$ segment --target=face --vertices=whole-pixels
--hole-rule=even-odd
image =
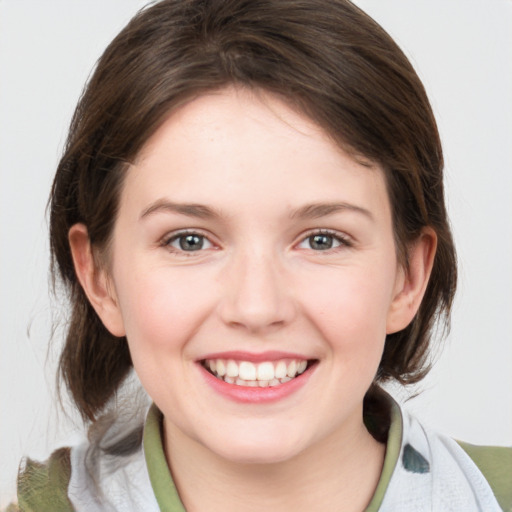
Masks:
[[[127,337],[135,369],[144,387],[163,413],[166,435],[177,433],[229,461],[266,462],[287,460],[333,436],[351,437],[362,425],[362,400],[376,373],[393,313],[395,300],[404,284],[403,274],[397,262],[389,204],[383,174],[378,167],[363,166],[339,148],[318,126],[271,95],[231,89],[199,97],[172,114],[147,143],[133,166],[127,171],[113,238],[109,279],[119,319],[106,325]]]

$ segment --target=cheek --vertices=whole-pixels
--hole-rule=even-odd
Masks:
[[[187,340],[208,314],[213,302],[213,288],[205,285],[204,276],[197,272],[177,271],[164,267],[150,268],[131,264],[128,272],[123,272],[117,280],[116,290],[130,348],[134,350],[141,348],[148,350],[169,350],[185,344]]]
[[[343,357],[344,361],[356,363],[358,359],[363,361],[369,357],[380,360],[386,334],[386,321],[391,301],[393,280],[389,272],[384,272],[380,269],[368,270],[367,266],[346,268],[332,269],[327,272],[318,272],[314,278],[303,284],[300,295],[303,306],[324,339],[328,340],[332,349]]]

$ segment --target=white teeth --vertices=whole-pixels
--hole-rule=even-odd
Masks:
[[[235,361],[231,360],[230,359],[227,363],[226,372],[227,376],[230,377],[235,378],[239,376],[239,369],[238,365]]]
[[[273,364],[270,362],[263,362],[265,363],[260,363],[257,368],[257,379],[260,381],[269,381],[273,379],[274,379],[275,375],[274,368]]]
[[[301,374],[307,369],[307,360],[283,359],[276,362],[267,361],[259,363],[255,363],[248,361],[236,361],[232,359],[209,359],[204,362],[205,367],[211,371],[214,375],[228,383],[241,386],[256,387],[272,387],[287,382]]]
[[[256,387],[261,386],[261,382],[256,380],[245,380],[241,378],[234,379],[228,377],[225,379],[226,383],[228,378],[234,381],[235,382],[229,382],[240,386],[249,387]]]
[[[295,377],[297,373],[297,365],[296,361],[292,360],[289,364],[287,370],[287,376],[291,378]]]
[[[238,373],[239,377],[245,381],[256,380],[256,367],[253,363],[245,361],[242,361],[239,366]]]
[[[216,360],[215,367],[216,365],[216,370],[215,370],[218,376],[223,377],[226,375],[226,367],[223,361],[221,360]]]
[[[285,362],[283,361],[279,361],[275,369],[275,378],[280,379],[286,377],[287,373],[287,366]]]

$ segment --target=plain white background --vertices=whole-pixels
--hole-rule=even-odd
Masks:
[[[460,281],[453,317],[453,328],[434,371],[418,388],[406,392],[394,390],[397,397],[404,400],[411,392],[422,391],[420,396],[406,403],[424,422],[454,437],[478,444],[512,444],[512,0],[357,0],[358,4],[384,26],[409,56],[423,80],[437,116],[445,150],[448,205],[459,255]],[[57,327],[52,350],[48,351],[48,341],[59,318],[65,316],[65,306],[49,299],[47,226],[45,208],[53,174],[64,143],[68,123],[86,78],[106,45],[145,1],[141,0],[0,0],[0,403],[0,507],[14,497],[17,466],[23,453],[43,460],[53,448],[76,441],[78,424],[59,412],[55,400],[55,363],[62,336]]]

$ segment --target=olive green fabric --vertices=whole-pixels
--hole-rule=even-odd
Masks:
[[[470,457],[480,470],[488,482],[499,504],[504,512],[512,512],[512,447],[481,446],[477,446],[458,441],[458,443]]]
[[[144,431],[143,443],[147,467],[151,484],[157,501],[162,512],[186,512],[182,504],[175,486],[166,460],[162,442],[162,435],[161,431],[162,421],[162,414],[153,403],[148,415]]]
[[[68,486],[71,474],[70,457],[70,448],[62,448],[55,451],[45,463],[40,463],[27,459],[25,467],[21,469],[18,479],[18,507],[21,512],[63,512],[74,511],[67,494]]]
[[[162,443],[161,429],[162,421],[162,413],[153,405],[149,412],[144,433],[144,447],[149,475],[155,496],[162,512],[186,512],[180,499],[167,464]],[[401,414],[398,405],[391,399],[391,421],[383,470],[378,485],[371,502],[365,512],[377,512],[380,507],[399,457],[402,435],[402,425]]]
[[[390,400],[391,404],[390,417],[390,424],[382,473],[373,497],[365,512],[378,512],[381,505],[398,460],[400,453],[403,429],[401,412],[398,406],[394,400]]]
[[[73,511],[73,507],[68,497],[67,493],[71,472],[69,448],[62,448],[55,451],[45,464],[27,460],[18,477],[18,506],[12,505],[4,512],[64,512]],[[150,481],[158,504],[162,512],[185,512],[166,461],[162,440],[162,414],[154,404],[148,414],[144,431],[143,444]],[[476,464],[488,482],[504,512],[512,512],[512,448],[475,446],[460,441],[459,444]],[[378,512],[381,505],[399,457],[403,429],[401,414],[398,405],[391,400],[391,420],[382,474],[375,493],[365,512]]]
[[[19,507],[15,504],[12,503],[7,506],[7,508],[2,512],[20,512],[20,511]]]

